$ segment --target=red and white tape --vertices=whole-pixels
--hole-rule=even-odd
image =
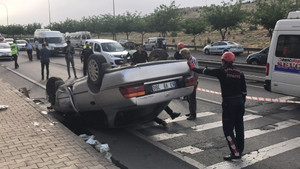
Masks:
[[[289,103],[300,104],[300,101],[286,100],[278,98],[268,98],[258,97],[250,96],[246,96],[246,99],[249,100],[264,101],[269,102],[284,103]],[[213,94],[221,95],[221,92],[214,91],[206,89],[201,88],[197,88],[198,92],[199,91],[205,92]]]

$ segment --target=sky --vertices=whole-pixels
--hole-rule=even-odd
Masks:
[[[50,23],[49,20],[49,6],[50,8],[50,18],[51,22],[57,22],[64,21],[68,18],[78,20],[82,19],[82,17],[86,17],[95,15],[108,14],[113,14],[113,1],[115,5],[115,15],[123,14],[127,11],[132,13],[137,12],[143,16],[150,13],[153,13],[155,8],[162,4],[169,6],[172,0],[4,0],[0,0],[0,25],[7,25],[7,15],[8,17],[8,24],[16,24],[25,25],[33,23],[40,23],[44,26],[46,26]],[[220,5],[222,1],[228,2],[231,0],[175,0],[175,4],[180,8],[187,7],[204,6],[213,4]]]

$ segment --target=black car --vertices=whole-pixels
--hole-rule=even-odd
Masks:
[[[261,65],[265,65],[267,61],[268,55],[269,47],[267,47],[265,48],[260,51],[259,52],[248,55],[247,59],[246,60],[247,64]]]

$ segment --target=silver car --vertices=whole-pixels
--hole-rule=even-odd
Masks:
[[[59,78],[52,77],[47,81],[46,89],[49,100],[55,110],[65,114],[79,114],[84,117],[90,117],[96,122],[98,126],[111,127],[121,127],[153,120],[170,102],[173,99],[191,94],[193,90],[193,79],[190,79],[190,71],[186,61],[178,61],[172,60],[160,61],[156,61],[112,69],[110,64],[107,64],[105,58],[101,55],[94,54],[89,57],[88,64],[88,76],[77,80],[71,83],[66,84]]]
[[[13,57],[12,56],[11,48],[9,44],[7,43],[0,43],[0,59],[11,59],[11,61]]]
[[[203,52],[207,55],[212,54],[223,54],[225,52],[229,51],[233,53],[237,56],[243,53],[244,49],[243,50],[243,46],[231,41],[218,41],[220,42],[216,42],[211,45],[208,45],[203,48]]]
[[[18,48],[20,51],[25,50],[27,49],[26,44],[27,46],[27,41],[23,40],[16,40],[16,45],[17,43]]]

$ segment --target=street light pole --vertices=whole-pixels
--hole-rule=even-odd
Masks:
[[[7,27],[8,25],[8,9],[6,5],[2,2],[0,2],[5,8],[6,9],[7,17]]]
[[[114,0],[113,1],[113,14],[114,20],[114,24],[116,24],[115,19],[115,5]],[[116,35],[115,30],[113,34],[113,39],[116,40]]]
[[[49,19],[49,23],[51,29],[51,19],[50,6],[50,0],[48,0],[48,5]]]
[[[296,12],[298,9],[298,0],[296,0]]]

